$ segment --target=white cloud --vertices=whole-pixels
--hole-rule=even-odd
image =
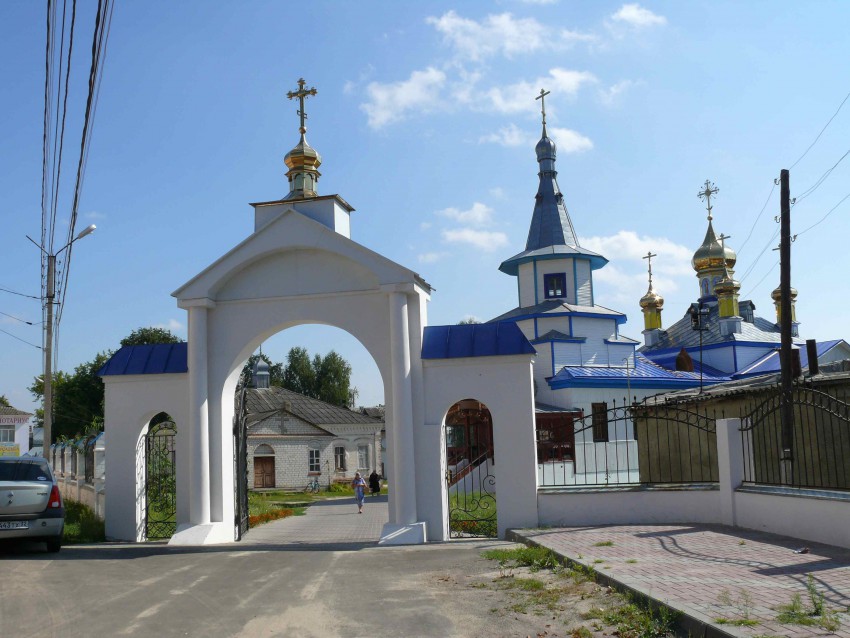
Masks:
[[[505,190],[501,187],[495,187],[488,190],[491,196],[497,199],[501,199],[505,197]]]
[[[591,33],[584,33],[574,30],[564,29],[559,33],[560,45],[568,48],[580,43],[594,44],[600,41],[598,35]]]
[[[550,127],[547,132],[555,142],[557,147],[557,152],[569,154],[578,153],[593,149],[593,143],[591,139],[571,129],[555,127]]]
[[[614,105],[621,95],[639,83],[631,80],[624,80],[613,85],[606,89],[600,89],[598,93],[600,101],[606,106],[610,106]]]
[[[539,110],[539,104],[531,98],[540,91],[541,86],[553,94],[574,97],[584,84],[597,82],[597,78],[590,72],[572,70],[560,68],[554,68],[549,71],[549,75],[538,78],[532,82],[523,81],[501,87],[494,87],[485,91],[482,95],[487,101],[487,105],[490,109],[503,113],[533,112]]]
[[[429,110],[437,105],[440,91],[446,82],[446,74],[438,69],[430,67],[423,71],[413,71],[409,79],[393,83],[382,84],[374,81],[367,86],[369,101],[361,105],[361,109],[367,114],[369,127],[378,128],[390,123],[404,118],[407,112],[413,110]]]
[[[659,25],[665,25],[667,22],[666,17],[655,14],[651,11],[642,7],[636,3],[625,4],[615,13],[611,16],[614,21],[625,23],[632,27],[639,28],[649,27]]]
[[[106,214],[94,211],[91,211],[84,214],[84,218],[94,220],[106,219],[107,215]]]
[[[421,230],[427,230],[431,228],[432,224],[429,222],[421,222],[419,226]]]
[[[537,138],[532,134],[519,128],[513,122],[507,126],[500,129],[496,132],[479,137],[479,143],[494,143],[508,147],[531,146],[536,143]]]
[[[166,329],[174,333],[183,332],[185,329],[184,325],[176,319],[170,318],[167,323],[162,323],[154,325],[153,327],[162,329]]]
[[[434,252],[430,252],[426,253],[420,254],[417,256],[419,263],[426,264],[436,263],[444,257],[446,253]]]
[[[432,25],[442,34],[445,41],[452,45],[458,54],[467,60],[478,61],[500,54],[508,58],[521,53],[529,53],[543,48],[547,42],[545,26],[532,18],[515,18],[509,13],[488,16],[479,22],[459,16],[455,11],[450,10],[438,18],[428,17],[425,22]]]
[[[480,202],[475,202],[469,210],[461,210],[452,207],[441,210],[435,214],[452,219],[466,225],[481,226],[490,223],[492,218],[493,209]]]
[[[633,231],[622,230],[614,235],[608,236],[581,238],[580,242],[583,247],[607,256],[616,255],[618,261],[627,260],[642,261],[645,270],[647,261],[642,259],[649,251],[659,256],[653,258],[652,265],[654,274],[666,275],[670,277],[693,276],[693,271],[690,264],[694,249],[676,243],[663,237],[640,236]]]
[[[442,230],[442,236],[445,241],[451,243],[466,243],[487,252],[491,252],[508,244],[508,239],[505,233],[496,231],[489,231],[465,228]]]

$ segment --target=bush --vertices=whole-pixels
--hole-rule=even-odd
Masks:
[[[65,525],[63,537],[63,544],[70,544],[103,542],[105,538],[105,528],[104,521],[100,520],[88,506],[72,500],[65,500]]]
[[[295,514],[295,510],[286,508],[287,509],[278,509],[265,512],[255,515],[249,516],[249,527],[254,527],[269,522],[291,516]]]

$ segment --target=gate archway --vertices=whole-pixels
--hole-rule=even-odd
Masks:
[[[177,428],[171,417],[163,413],[153,419],[152,423],[144,437],[145,467],[145,506],[144,535],[147,540],[169,538],[176,532],[177,522],[177,509],[176,488],[177,484],[176,463],[176,442]]]
[[[493,429],[492,416],[486,405],[474,399],[465,399],[454,404],[447,413],[445,420],[446,461],[447,465],[446,478],[447,486],[449,534],[451,538],[472,537],[497,537],[496,480],[494,462]]]

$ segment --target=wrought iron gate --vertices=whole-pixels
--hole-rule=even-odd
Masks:
[[[449,533],[451,538],[472,537],[497,537],[496,481],[493,466],[492,423],[489,411],[482,404],[467,400],[453,406],[446,420],[447,469],[446,474],[448,502]]]
[[[244,373],[237,388],[233,424],[234,446],[234,482],[236,540],[241,540],[249,528],[248,483],[247,450],[247,403],[246,398],[249,376]]]
[[[145,494],[146,498],[145,515],[145,538],[150,539],[159,539],[170,538],[176,531],[176,456],[175,449],[176,425],[171,421],[164,421],[151,426],[145,436]]]

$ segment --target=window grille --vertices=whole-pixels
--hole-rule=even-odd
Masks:
[[[606,402],[592,403],[592,422],[593,438],[594,442],[609,442],[608,425],[608,407]]]

